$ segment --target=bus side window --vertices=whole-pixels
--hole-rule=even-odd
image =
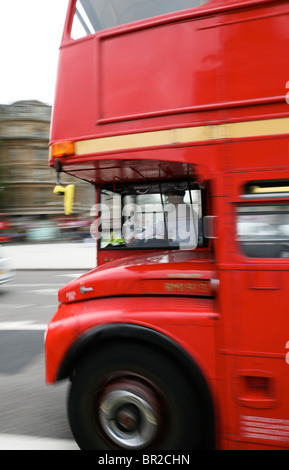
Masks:
[[[289,258],[289,204],[283,203],[274,204],[270,203],[266,204],[262,203],[257,205],[242,205],[237,208],[237,237],[243,252],[246,256],[256,258]]]

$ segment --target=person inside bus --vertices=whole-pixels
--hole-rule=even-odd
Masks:
[[[167,245],[177,245],[192,248],[196,248],[198,241],[198,232],[197,228],[198,224],[198,218],[192,207],[186,204],[183,199],[185,195],[185,191],[171,191],[166,194],[167,198],[165,209],[165,214],[163,220],[149,226],[140,233],[133,233],[128,239],[129,244],[135,244],[139,241],[156,240],[164,240]]]

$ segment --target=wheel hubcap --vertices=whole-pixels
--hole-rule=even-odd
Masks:
[[[160,423],[157,401],[154,392],[143,384],[127,382],[116,384],[113,387],[106,391],[100,402],[99,415],[101,426],[107,436],[116,444],[121,448],[132,449],[138,449],[146,447],[150,444],[155,437]]]

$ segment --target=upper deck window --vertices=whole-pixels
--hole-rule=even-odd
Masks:
[[[140,20],[178,11],[193,8],[205,4],[209,0],[78,0],[76,6],[71,36],[74,40],[96,32],[102,30]]]

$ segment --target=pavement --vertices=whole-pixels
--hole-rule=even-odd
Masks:
[[[22,435],[8,434],[0,434],[0,450],[80,450],[76,443],[72,440],[60,439],[55,439],[39,437]]]
[[[57,242],[47,243],[41,243],[29,244],[25,243],[19,244],[6,244],[1,246],[1,252],[8,260],[8,266],[13,270],[35,270],[60,269],[58,270],[75,269],[88,270],[96,267],[96,244],[95,239],[87,242],[55,243]]]

